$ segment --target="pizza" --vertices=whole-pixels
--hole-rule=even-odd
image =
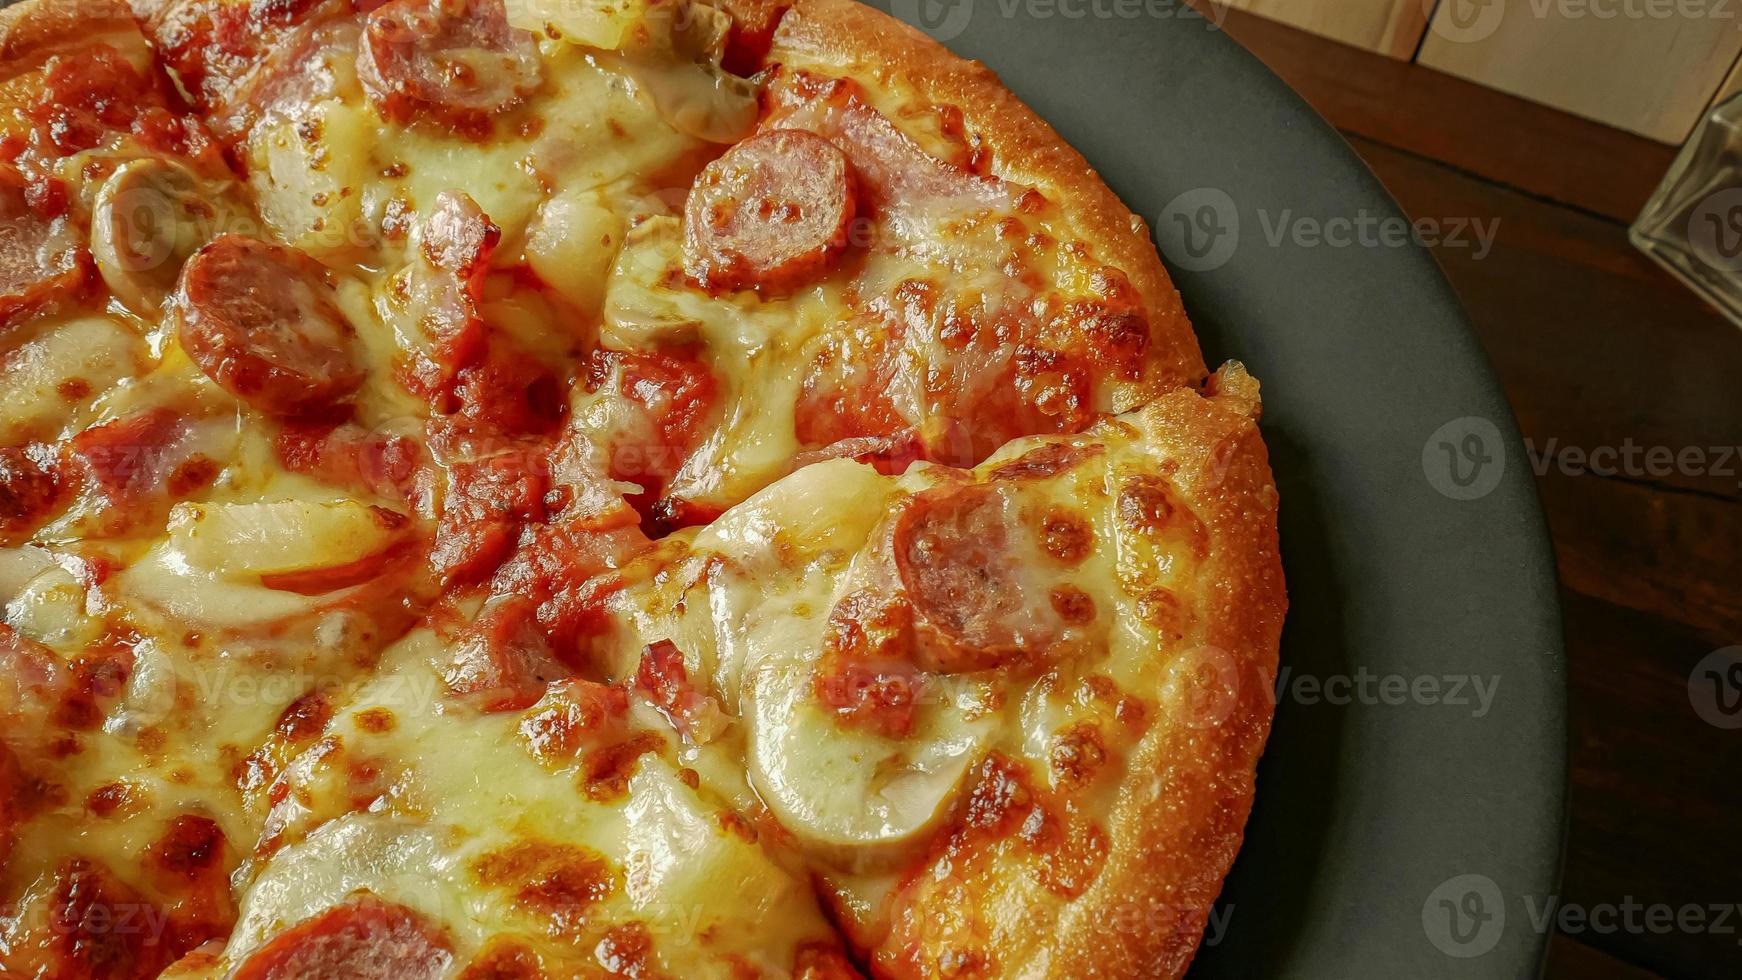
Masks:
[[[1184,973],[1240,842],[1269,721],[1285,598],[1257,382],[1235,361],[1210,371],[1143,223],[989,71],[853,0],[27,0],[0,13],[0,970],[5,978],[1144,977]]]

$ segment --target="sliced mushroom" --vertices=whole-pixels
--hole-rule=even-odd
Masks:
[[[185,260],[206,242],[221,232],[247,230],[225,226],[233,224],[239,209],[226,201],[227,188],[201,179],[180,164],[159,158],[130,161],[115,171],[98,191],[92,211],[91,251],[104,282],[128,308],[142,315],[152,316],[172,289]]]
[[[820,704],[814,693],[813,668],[806,663],[763,664],[746,679],[745,710],[749,731],[749,774],[754,787],[777,820],[811,854],[844,870],[871,871],[887,868],[926,844],[948,815],[971,766],[983,755],[989,738],[988,720],[969,721],[954,698],[961,691],[941,686],[927,696],[933,700],[922,707],[921,720],[909,737],[893,739],[841,723]]]

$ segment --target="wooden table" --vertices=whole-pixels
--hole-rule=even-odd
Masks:
[[[1547,975],[1554,978],[1733,978],[1742,975],[1742,734],[1703,722],[1690,702],[1689,677],[1703,656],[1742,641],[1742,459],[1717,457],[1742,445],[1742,332],[1630,247],[1625,231],[1674,155],[1675,150],[1412,65],[1344,46],[1233,10],[1223,26],[1296,89],[1342,132],[1413,218],[1500,220],[1492,251],[1478,258],[1473,248],[1439,248],[1435,253],[1462,298],[1538,460],[1538,482],[1558,556],[1571,693],[1570,825],[1560,902],[1578,911],[1553,937]],[[1637,446],[1634,472],[1601,477],[1571,464],[1600,446],[1623,452]],[[1705,464],[1651,472],[1642,462],[1650,447],[1707,449]],[[1688,928],[1648,917],[1653,904],[1684,914]],[[1579,923],[1581,910],[1612,930]],[[1691,907],[1700,907],[1707,924],[1694,927]]]

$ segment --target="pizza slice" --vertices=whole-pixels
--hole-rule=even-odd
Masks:
[[[1135,412],[1096,423],[1079,435],[1017,439],[971,470],[922,463],[896,478],[849,459],[817,463],[781,480],[696,533],[675,536],[626,570],[607,604],[617,624],[592,650],[602,667],[666,714],[698,761],[720,756],[739,764],[693,764],[708,789],[719,771],[770,849],[805,862],[862,960],[880,977],[1170,975],[1184,970],[1238,844],[1268,723],[1284,599],[1276,545],[1276,495],[1256,427],[1257,385],[1235,364],[1213,375],[1205,394],[1180,389]]]

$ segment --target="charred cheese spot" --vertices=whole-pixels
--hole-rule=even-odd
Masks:
[[[542,924],[552,937],[579,937],[590,923],[597,907],[618,889],[618,877],[602,855],[583,846],[528,839],[486,855],[473,864],[473,874],[481,884],[510,892],[518,909]]]
[[[1047,553],[1059,561],[1068,565],[1080,564],[1089,554],[1095,546],[1094,531],[1088,520],[1080,513],[1065,505],[1053,505],[1043,514],[1040,528],[1043,546]]]
[[[1084,625],[1093,621],[1096,614],[1096,606],[1093,597],[1080,588],[1070,585],[1061,585],[1054,588],[1049,595],[1049,600],[1053,608],[1064,622],[1074,625]]]
[[[1034,787],[1025,764],[995,752],[976,769],[974,786],[954,829],[940,840],[931,857],[911,874],[893,897],[891,941],[879,952],[878,964],[886,969],[941,975],[998,976],[1007,968],[998,955],[1004,948],[1022,948],[1012,930],[1024,928],[1024,921],[997,917],[997,910],[1006,903],[1036,903],[1044,896],[1075,898],[1092,884],[1106,861],[1107,839],[1099,827],[1073,804]]]
[[[139,814],[150,805],[150,792],[138,784],[126,781],[116,781],[101,785],[87,794],[84,805],[87,811],[100,819],[123,818]]]
[[[1074,787],[1086,785],[1098,775],[1107,761],[1108,753],[1098,726],[1092,723],[1079,723],[1059,733],[1053,741],[1050,763],[1056,785]]]
[[[528,752],[546,766],[563,766],[591,748],[604,744],[622,731],[628,703],[626,694],[620,689],[580,679],[567,679],[552,685],[540,702],[527,712],[517,731]]]
[[[527,944],[510,939],[495,939],[461,971],[458,980],[546,980],[547,976],[542,957]]]
[[[658,975],[650,964],[653,950],[653,939],[644,923],[631,922],[614,926],[608,929],[595,948],[594,957],[599,966],[613,976],[654,980]]]

